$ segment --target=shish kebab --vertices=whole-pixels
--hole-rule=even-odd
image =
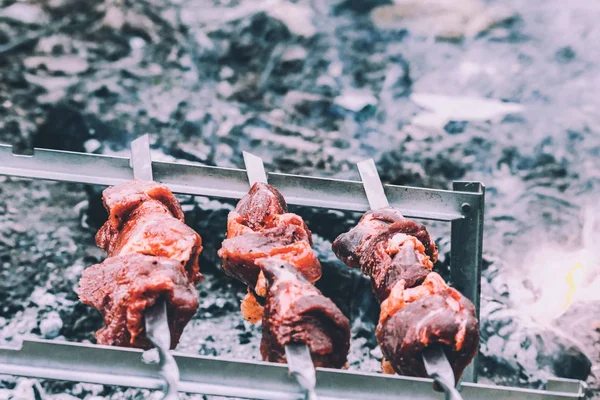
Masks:
[[[432,271],[433,264],[437,259],[437,248],[424,227],[406,219],[396,210],[390,207],[373,160],[367,160],[357,164],[371,208],[354,228],[338,237],[333,244],[333,251],[348,267],[359,268],[371,278],[375,295],[382,304],[376,335],[383,354],[382,367],[384,372],[423,377],[429,376],[445,390],[447,400],[463,399],[454,387],[463,371],[476,355],[479,342],[478,322],[473,304],[458,291],[448,286],[438,274]]]
[[[261,269],[256,279],[256,282],[259,283],[258,285],[255,285],[256,290],[260,291],[260,287],[270,286],[267,294],[267,315],[271,314],[271,307],[269,307],[269,300],[274,298],[276,299],[274,303],[276,305],[274,314],[277,314],[277,306],[281,307],[282,299],[281,298],[276,298],[277,296],[282,297],[280,296],[281,292],[289,291],[289,284],[292,281],[292,287],[294,286],[295,283],[296,289],[302,286],[301,282],[298,281],[298,279],[295,279],[293,277],[294,274],[283,274],[278,268],[284,268],[285,266],[280,264],[286,264],[281,261],[286,261],[286,262],[291,260],[285,260],[286,251],[281,252],[274,257],[255,257],[254,255],[251,257],[256,265],[255,267]],[[129,226],[129,231],[133,231],[133,234],[130,232],[122,234],[124,232],[128,230],[128,228],[124,228],[122,231],[118,231],[110,219],[99,233],[97,238],[98,239],[98,244],[104,248],[109,252],[109,256],[121,255],[128,252],[133,252],[140,251],[139,247],[137,250],[135,246],[140,245],[140,243],[135,243],[135,240],[133,240],[133,246],[130,242],[132,241],[129,239],[136,236],[136,229],[133,229]],[[296,278],[302,276],[298,271],[294,271],[294,266],[297,270],[300,266],[301,272],[306,273],[308,271],[308,275],[314,280],[318,279],[320,277],[320,265],[314,256],[314,253],[310,250],[310,254],[306,254],[305,251],[298,252],[299,249],[293,249],[291,252],[289,250],[287,252],[293,254],[292,260],[296,256],[296,261],[298,261],[297,255],[300,255],[300,265],[297,262],[296,265],[288,265],[289,268],[285,268],[295,272]],[[283,347],[283,342],[277,343],[277,339],[284,339],[293,340],[290,333],[287,332],[288,339],[285,334],[282,334],[279,332],[280,335],[277,337],[277,330],[281,331],[281,319],[279,321],[279,326],[277,326],[277,323],[271,324],[272,326],[271,329],[274,328],[276,329],[274,331],[269,330],[269,328],[266,328],[269,324],[271,322],[269,318],[265,319],[265,330],[269,334],[271,334],[271,339],[275,339],[275,348],[277,348],[277,344],[279,344],[280,349],[279,349],[270,355],[265,355],[268,354],[270,344],[272,345],[273,343],[269,343],[269,340],[265,341],[265,338],[267,338],[269,335],[266,334],[263,336],[263,343],[262,342],[261,351],[263,353],[263,356],[267,361],[279,361],[279,362],[286,361],[282,354],[281,347]],[[303,226],[305,228],[305,234],[308,233],[308,240],[305,239],[304,242],[308,242],[310,244],[310,233],[301,219],[298,220],[297,218],[300,218],[292,214],[285,213],[286,210],[283,210],[283,212],[275,212],[275,216],[279,216],[283,218],[275,218],[275,219],[283,219],[286,223],[278,227],[281,228],[281,226],[286,226],[286,223],[288,227],[296,225],[296,227]],[[144,204],[145,202],[144,200],[140,200],[137,205],[138,198],[135,198],[135,201],[133,205],[129,204],[124,207],[126,210],[128,207],[139,207],[132,213],[135,214],[136,211],[139,211],[138,216],[144,216],[144,214],[152,214],[156,210],[149,206],[146,207],[149,210],[139,211],[140,210],[144,209],[140,204]],[[249,199],[246,199],[249,204],[245,204],[250,207],[246,207],[250,214],[258,210],[252,206],[252,203],[255,202],[254,206],[258,205],[261,201],[261,195],[260,194],[252,199],[252,196],[248,195]],[[196,259],[191,263],[192,269],[189,271],[189,276],[191,280],[195,280],[195,277],[199,278],[200,275],[197,268],[197,254],[196,257],[188,258],[187,261]],[[320,296],[322,297],[319,292],[311,284],[305,281],[306,285],[302,288],[301,292],[310,292],[311,286],[313,290],[316,291],[316,296],[313,294],[313,299],[316,299]],[[118,214],[113,215],[110,204],[111,203],[110,194],[105,193],[105,198],[104,198],[107,208],[111,214],[111,217],[114,216],[117,220],[120,219]],[[163,193],[158,194],[156,193],[154,195],[158,197],[163,197],[158,200],[165,202],[163,205],[170,203],[169,194],[172,197],[174,196],[164,188],[168,194]],[[290,350],[289,347],[295,347],[297,350],[307,349],[306,346],[286,346],[285,352],[287,353],[288,358],[295,358]],[[116,258],[110,260],[107,260],[105,268],[110,270],[111,263],[107,263],[108,261],[112,261],[112,267],[114,267],[114,264],[122,264],[123,261]],[[267,209],[262,211],[266,211],[265,215],[263,215],[263,223],[266,220],[264,218],[269,216],[271,209],[269,209],[269,206],[274,206],[276,209],[277,205],[276,205],[277,201],[275,203],[271,202],[272,203],[267,205]],[[126,197],[132,194],[132,188],[130,187],[123,190],[121,187],[120,190],[127,200],[132,200]],[[335,366],[335,365],[328,365],[328,361],[330,364],[331,362],[335,363],[333,358],[331,359],[324,358],[324,359],[320,360],[322,366]],[[287,285],[283,285],[286,290],[280,290],[278,294],[277,290],[274,291],[272,289],[279,286],[279,281],[286,282]],[[270,193],[275,194],[275,197],[280,197],[276,200],[281,200],[279,206],[285,209],[285,203],[279,194],[275,191]],[[137,229],[138,236],[143,232],[145,235],[145,229],[149,227],[149,224],[142,223],[142,229]],[[247,233],[241,236],[248,236],[246,235],[248,232],[235,231],[230,229],[230,233],[233,232],[231,236],[236,237],[239,236],[240,233]],[[302,232],[296,229],[292,229],[292,240],[291,243],[293,243],[296,239],[295,235]],[[135,188],[135,185],[133,185],[133,192],[136,192],[137,189],[137,193],[138,196],[142,192],[148,188]],[[290,298],[289,293],[287,293],[287,299],[285,295],[283,296],[283,302],[289,303],[290,300],[294,300]],[[267,244],[262,250],[266,249],[274,250],[277,246],[273,246],[271,242],[271,245]],[[260,190],[261,188],[255,185],[257,188],[256,193],[262,192],[264,201],[264,196],[268,191]],[[285,235],[285,232],[279,230],[279,232],[270,232],[272,236],[277,236],[278,233],[280,237],[282,233]],[[109,327],[103,333],[106,333],[107,330],[109,333],[114,333],[115,326]],[[187,321],[183,321],[183,324],[179,323],[174,324],[176,330],[177,326],[180,326],[182,331],[182,328]],[[347,347],[344,352],[338,354],[343,354],[343,359],[345,363],[346,353],[347,353]],[[331,344],[335,344],[337,338],[331,337]],[[148,244],[141,242],[142,250],[144,246],[148,247]],[[332,315],[323,315],[332,318],[332,321],[336,319],[335,316],[332,317]],[[134,344],[134,338],[133,337],[130,338],[130,344]],[[101,338],[101,336],[99,331],[99,341],[106,339],[106,337]],[[115,276],[111,276],[108,280],[114,280]],[[176,338],[182,332],[180,330],[179,333],[175,333]],[[138,347],[144,347],[141,343],[137,343]],[[181,263],[190,266],[190,263],[184,263],[182,259]],[[250,221],[254,216],[246,215],[247,218],[249,216]],[[398,306],[393,304],[389,307],[393,308]],[[297,321],[287,321],[289,323],[297,323]],[[386,302],[384,302],[382,309],[385,309]],[[179,214],[176,212],[171,211],[173,215]],[[322,300],[319,299],[316,303],[322,303]],[[303,332],[306,338],[307,329]],[[114,201],[112,202],[114,206],[118,201]],[[117,226],[123,222],[117,221]],[[197,307],[197,300],[193,311],[195,311],[196,306]],[[386,313],[382,312],[382,321],[384,317],[383,316]],[[117,341],[124,338],[119,339],[118,334],[116,339]],[[201,250],[201,244],[199,248],[197,248],[199,254],[199,250]],[[134,221],[136,221],[136,217],[131,218]],[[286,316],[279,315],[279,317],[283,317],[285,319]],[[338,357],[337,363],[339,364],[340,358]],[[114,196],[115,199],[118,199],[118,195]],[[309,365],[312,367],[309,357]],[[292,343],[289,341],[286,344],[288,345]],[[122,343],[111,343],[111,344],[122,344]],[[333,352],[334,357],[336,355],[336,352]],[[271,356],[274,356],[275,359],[271,359]],[[244,201],[240,201],[240,206]],[[232,219],[229,220],[231,226]],[[261,279],[263,282],[262,285],[260,284]],[[158,264],[156,262],[153,262],[154,265]],[[290,223],[290,221],[296,220],[294,222]],[[305,303],[304,306],[310,305]],[[321,333],[325,333],[324,329]],[[249,172],[252,169],[248,168]],[[255,202],[255,200],[258,200],[258,203]],[[323,304],[320,304],[321,307],[323,307]],[[177,339],[175,339],[175,344],[176,344]],[[378,330],[378,337],[379,337],[379,330]],[[306,354],[308,353],[307,351],[304,352]],[[158,203],[157,199],[154,199]],[[238,206],[238,212],[240,207]],[[175,208],[171,207],[171,210]],[[239,223],[240,221],[234,221]],[[128,221],[125,225],[131,221]],[[130,225],[136,225],[136,223]],[[115,232],[115,228],[118,232]],[[123,237],[127,238],[123,240]],[[164,243],[164,237],[162,241]],[[300,246],[301,248],[306,246]],[[310,254],[312,254],[312,260]],[[294,280],[299,282],[293,282]],[[311,296],[305,296],[310,298]],[[102,300],[106,302],[106,299]],[[337,309],[337,312],[341,315]],[[332,311],[327,309],[326,311]],[[346,325],[348,324],[346,319]],[[345,341],[347,343],[348,341],[347,339]],[[311,347],[314,343],[311,343]],[[427,365],[427,359],[425,360]],[[147,196],[148,192],[145,193]],[[289,217],[293,218],[290,220]],[[343,320],[345,317],[342,316]],[[127,184],[122,186],[127,186]],[[197,241],[199,241],[199,236]],[[194,268],[194,263],[196,264]],[[427,278],[425,283],[427,283]],[[139,318],[138,318],[138,323],[139,323]],[[284,326],[286,321],[284,321]],[[129,332],[132,337],[131,332]],[[109,339],[111,339],[110,334]],[[292,371],[293,371],[293,366],[292,366]],[[313,374],[314,374],[314,369],[313,369]],[[300,372],[305,372],[300,370]],[[304,385],[306,385],[306,380]],[[269,197],[269,194],[266,195]],[[179,213],[182,212],[179,210]],[[127,214],[127,211],[124,214]],[[253,242],[254,245],[256,242]],[[281,255],[284,255],[282,258]],[[301,269],[304,268],[304,271]],[[395,286],[394,289],[398,286]],[[106,305],[103,305],[106,308]],[[328,342],[325,340],[325,343]],[[298,358],[299,361],[301,358]],[[266,189],[264,187],[262,189]],[[258,217],[256,215],[254,217]],[[90,268],[90,270],[94,268]],[[442,282],[442,284],[446,285]],[[273,295],[273,291],[275,295]],[[291,309],[291,307],[287,307]],[[325,311],[323,309],[321,311]],[[252,231],[252,229],[249,230]],[[197,236],[197,234],[194,233]],[[270,238],[273,239],[273,237]],[[273,240],[270,241],[273,242]],[[143,253],[144,251],[141,251]],[[305,257],[308,256],[308,258]],[[292,279],[289,278],[292,277]],[[84,285],[81,286],[84,287]],[[335,306],[332,307],[335,308]],[[100,309],[101,307],[98,307]],[[302,352],[299,353],[302,354]],[[339,365],[336,366],[339,367]]]
[[[350,331],[349,321],[331,300],[322,295],[312,284],[321,277],[321,266],[312,248],[312,239],[310,231],[300,216],[287,212],[287,204],[279,192],[268,184],[262,160],[244,151],[244,159],[251,187],[249,193],[241,199],[236,208],[228,217],[228,228],[227,237],[219,251],[225,272],[248,285],[248,293],[241,306],[244,317],[251,322],[263,321],[263,334],[261,342],[261,353],[265,361],[287,363],[290,372],[306,392],[306,399],[316,399],[315,386],[315,366],[337,368],[343,368],[347,361]],[[265,298],[263,307],[257,298]]]
[[[109,254],[106,260],[85,270],[80,281],[79,296],[81,301],[98,309],[104,316],[105,326],[96,333],[97,343],[102,344],[149,349],[153,344],[159,351],[161,374],[165,380],[164,399],[178,399],[177,388],[179,373],[177,365],[169,350],[175,347],[184,328],[198,308],[198,295],[194,285],[203,279],[199,271],[198,257],[203,248],[200,236],[183,222],[183,212],[177,199],[169,189],[153,181],[148,136],[146,135],[132,142],[132,166],[134,170],[134,180],[114,187],[110,187],[103,192],[103,201],[110,217],[96,235],[96,243]]]

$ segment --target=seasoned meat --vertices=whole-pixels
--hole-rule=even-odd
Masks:
[[[263,183],[256,183],[245,197],[241,199],[235,210],[229,214],[227,236],[219,252],[225,272],[248,285],[248,292],[241,304],[242,313],[247,320],[253,323],[263,320],[263,333],[260,352],[266,361],[286,363],[285,346],[292,343],[308,344],[315,366],[339,368],[345,366],[349,347],[349,322],[331,300],[323,296],[312,284],[321,277],[321,266],[313,250],[311,233],[301,217],[287,212],[287,205],[279,192],[271,186]],[[266,297],[264,307],[260,300]]]
[[[133,212],[116,237],[112,245],[108,250],[109,257],[136,253],[169,258],[179,261],[186,269],[191,280],[195,283],[201,280],[202,276],[199,271],[198,256],[202,249],[202,242],[200,236],[192,229],[171,215],[155,211],[163,206],[155,201],[149,201],[144,203]]]
[[[478,322],[473,304],[460,293],[447,285],[437,273],[429,273],[422,285],[412,288],[405,288],[402,281],[395,284],[391,294],[382,304],[382,311],[377,329],[377,337],[384,355],[399,374],[411,376],[427,376],[420,352],[426,347],[437,343],[444,345],[445,352],[452,367],[457,382],[465,369],[477,352],[479,341]]]
[[[397,233],[404,231],[408,221],[393,224],[385,231],[369,242],[362,255],[361,260],[363,272],[371,277],[374,290],[379,300],[383,302],[388,296],[391,288],[400,280],[404,280],[407,287],[412,287],[421,283],[430,272],[433,266],[424,246],[416,237],[402,233]]]
[[[254,184],[246,196],[239,201],[235,212],[241,217],[240,224],[248,227],[252,230],[258,230],[274,217],[287,213],[287,205],[281,194],[273,187],[267,184],[258,182]]]
[[[362,256],[368,253],[367,249],[372,248],[376,245],[372,242],[377,242],[381,240],[380,236],[391,230],[397,233],[404,233],[416,237],[423,245],[425,249],[425,253],[430,259],[432,263],[436,263],[438,254],[437,247],[430,237],[424,226],[407,220],[395,209],[391,207],[386,207],[376,210],[372,210],[365,213],[357,225],[348,232],[344,233],[337,237],[333,244],[333,250],[337,257],[347,265],[352,268],[363,268]],[[370,271],[367,270],[363,273],[370,275]]]
[[[184,215],[178,200],[168,188],[158,183],[150,181],[144,181],[136,179],[116,186],[109,187],[103,191],[103,202],[105,207],[109,214],[108,221],[100,231],[108,237],[104,238],[97,238],[97,243],[100,247],[106,248],[98,242],[110,241],[110,235],[116,233],[127,219],[129,214],[145,201],[154,200],[164,205],[170,212],[173,216],[183,222],[184,220]]]
[[[381,209],[376,211],[369,211],[365,213],[357,225],[349,231],[338,236],[333,244],[333,250],[337,257],[347,265],[352,268],[361,268],[360,257],[363,248],[370,243],[373,238],[385,231],[388,226],[395,222],[404,220],[404,217],[396,210],[390,207]]]
[[[153,182],[146,182],[137,180],[106,189],[103,194],[104,203],[110,215],[109,219],[96,235],[96,244],[107,251],[109,257],[136,253],[170,258],[178,261],[185,267],[192,282],[197,283],[203,278],[199,271],[198,257],[202,249],[202,242],[200,236],[183,222],[183,213],[178,201],[166,187]]]
[[[397,210],[387,207],[379,210],[366,212],[357,225],[348,232],[339,236],[333,243],[333,250],[336,255],[349,266],[353,268],[361,268],[364,274],[372,278],[373,288],[379,300],[382,301],[386,299],[391,289],[397,281],[404,280],[408,288],[422,283],[433,267],[433,263],[437,260],[437,248],[424,226],[405,219]]]
[[[257,284],[261,268],[256,264],[259,259],[275,256],[281,257],[292,264],[311,282],[317,281],[321,276],[321,266],[312,248],[312,235],[302,218],[294,214],[287,213],[287,206],[281,194],[272,186],[262,183],[255,183],[248,194],[241,199],[235,210],[229,214],[227,237],[218,253],[222,259],[224,271],[229,275],[238,279],[253,288]]]
[[[275,256],[281,257],[294,264],[307,279],[314,283],[321,275],[321,266],[314,252],[309,243],[305,241],[293,242],[274,236],[266,236],[261,232],[251,232],[241,236],[237,236],[224,241],[218,255],[223,259],[223,268],[225,272],[251,287],[255,287],[259,278],[260,268],[256,263],[259,259]],[[284,231],[286,227],[281,227],[280,231]]]
[[[268,287],[263,324],[263,333],[261,345],[261,353],[265,361],[286,363],[284,345],[291,343],[305,343],[309,347],[315,366],[341,368],[346,364],[349,347],[350,326],[348,320],[331,300],[324,296],[289,263],[277,257],[271,257],[257,261],[268,281]]]
[[[203,247],[200,236],[183,223],[183,212],[175,196],[165,187],[157,183],[135,180],[104,190],[103,200],[110,217],[96,235],[96,244],[108,252],[108,259],[85,270],[81,279],[79,293],[81,301],[98,309],[104,316],[105,326],[96,333],[98,343],[103,344],[144,348],[150,348],[151,344],[144,331],[144,312],[160,298],[164,298],[167,304],[168,321],[171,334],[171,348],[175,347],[184,328],[198,308],[197,293],[193,285],[203,278],[199,271],[198,257]]]
[[[476,353],[479,340],[478,323],[473,304],[457,291],[447,286],[438,274],[431,272],[438,255],[437,248],[424,227],[406,219],[395,209],[388,207],[367,212],[353,229],[337,237],[333,244],[333,252],[351,268],[361,268],[362,272],[371,278],[375,294],[382,304],[377,338],[386,360],[382,364],[383,371],[388,372],[392,369],[401,374],[416,376],[427,376],[420,353],[427,346],[437,343],[444,345],[457,380]]]
[[[105,326],[96,333],[97,343],[102,344],[148,349],[152,346],[145,334],[144,319],[145,310],[155,304],[158,298],[162,298],[166,301],[169,326],[171,334],[171,348],[175,348],[185,326],[195,313],[198,307],[198,293],[188,278],[184,268],[179,261],[167,258],[136,254],[108,258],[102,263],[89,267],[84,271],[79,284],[79,297],[81,301],[95,308],[104,315]]]

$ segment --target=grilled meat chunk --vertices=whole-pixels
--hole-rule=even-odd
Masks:
[[[255,263],[261,259],[276,256],[283,258],[294,264],[299,271],[313,283],[321,277],[321,266],[308,241],[297,241],[293,242],[277,236],[265,236],[270,233],[258,232],[251,232],[224,241],[219,253],[223,261],[223,268],[225,272],[253,288],[257,285],[261,268]],[[283,226],[276,229],[283,233],[288,228]]]
[[[168,321],[171,333],[171,348],[175,347],[184,328],[198,308],[197,293],[193,285],[203,278],[199,271],[198,257],[203,247],[200,236],[183,222],[183,213],[178,201],[166,187],[157,183],[135,180],[118,186],[108,188],[103,193],[103,200],[110,217],[96,235],[96,244],[107,251],[109,258],[102,263],[87,268],[82,275],[79,294],[81,301],[98,309],[104,316],[105,326],[96,333],[98,343],[103,344],[144,348],[151,348],[151,343],[145,334],[144,317],[145,310],[155,304],[159,297],[164,298],[167,304]]]
[[[256,182],[251,188],[247,195],[242,198],[237,204],[236,211],[242,219],[238,221],[241,225],[249,227],[252,230],[260,230],[265,224],[276,216],[288,213],[287,204],[281,194],[272,186],[265,183]]]
[[[109,219],[99,231],[96,236],[96,244],[107,252],[109,257],[136,253],[170,258],[177,260],[185,267],[192,282],[196,283],[202,280],[202,276],[199,271],[198,257],[202,249],[202,242],[200,236],[183,222],[183,212],[178,201],[167,188],[157,183],[136,180],[119,186],[107,188],[103,194],[103,200],[109,214]]]
[[[457,380],[476,353],[479,341],[478,323],[473,304],[457,291],[447,286],[439,275],[431,272],[438,255],[437,248],[424,227],[406,219],[396,210],[389,206],[375,211],[368,211],[354,228],[336,238],[333,244],[333,253],[351,268],[359,268],[372,279],[373,289],[382,306],[377,333],[377,338],[387,362],[383,364],[389,371],[389,365],[400,374],[415,376],[427,376],[420,353],[426,347],[435,343],[443,343]]]
[[[241,199],[235,210],[229,214],[227,237],[218,253],[223,261],[223,268],[226,273],[243,282],[251,288],[255,288],[259,282],[261,269],[257,264],[257,260],[275,256],[283,258],[290,263],[311,282],[317,281],[321,276],[321,266],[312,248],[312,235],[302,218],[295,214],[287,213],[287,205],[279,192],[272,186],[262,183],[255,183],[247,195]],[[256,290],[259,295],[262,290]]]
[[[136,254],[110,257],[102,263],[89,267],[84,271],[79,284],[79,297],[81,301],[95,308],[103,314],[105,326],[96,332],[96,339],[99,344],[133,347],[147,349],[153,347],[145,334],[144,317],[145,310],[154,305],[159,298],[166,300],[168,320],[171,336],[171,348],[175,348],[186,325],[198,309],[198,293],[188,278],[185,270],[179,261],[167,258]]]
[[[430,273],[421,285],[413,288],[405,288],[403,281],[397,282],[390,295],[382,304],[382,310],[377,330],[377,337],[384,355],[389,361],[397,373],[410,376],[427,376],[421,353],[425,347],[438,343],[443,345],[457,382],[465,369],[477,352],[479,343],[478,322],[473,304],[456,290],[448,286],[437,273]]]
[[[247,195],[241,199],[235,210],[229,214],[227,238],[219,251],[225,272],[248,285],[248,293],[242,302],[241,309],[245,318],[253,323],[263,320],[263,335],[261,345],[261,353],[265,361],[286,363],[285,345],[295,343],[304,343],[309,347],[314,364],[318,366],[340,368],[345,365],[349,348],[349,322],[331,300],[323,296],[312,284],[321,277],[321,266],[313,250],[311,233],[301,217],[287,212],[287,206],[281,194],[272,186],[262,183],[255,183]],[[257,298],[266,298],[264,307]]]
[[[348,320],[331,300],[327,298],[317,289],[290,264],[284,260],[276,257],[271,257],[257,261],[268,281],[268,287],[263,324],[263,334],[261,344],[261,353],[265,361],[285,363],[286,359],[284,346],[291,343],[303,343],[308,345],[315,366],[341,368],[346,364],[349,347],[350,328]]]
[[[360,259],[364,256],[368,257],[378,242],[389,239],[391,233],[403,233],[417,238],[422,244],[428,257],[433,264],[437,261],[438,253],[437,247],[430,237],[425,227],[405,219],[397,210],[391,207],[387,207],[376,210],[371,210],[365,213],[357,225],[348,232],[344,233],[337,237],[333,244],[333,250],[337,257],[351,268],[361,268],[365,274],[370,276],[374,267],[373,263],[365,263]]]
[[[105,207],[109,214],[108,220],[99,232],[100,237],[96,237],[97,244],[102,248],[106,250],[106,245],[101,245],[100,243],[110,242],[113,235],[117,234],[120,228],[128,218],[129,214],[145,201],[154,200],[164,205],[170,212],[173,216],[183,222],[184,216],[178,200],[168,188],[156,182],[144,181],[136,179],[116,186],[109,187],[103,191],[103,202]]]
[[[361,258],[363,272],[371,277],[374,290],[380,302],[386,299],[397,281],[404,280],[407,287],[412,287],[421,283],[430,272],[433,267],[431,260],[426,254],[423,244],[417,238],[397,231],[404,231],[405,223],[401,221],[402,226],[392,225],[375,239],[370,241]]]
[[[337,237],[333,244],[333,250],[337,257],[352,268],[361,268],[364,274],[371,277],[374,290],[380,302],[386,299],[395,283],[403,279],[408,288],[422,283],[433,267],[433,263],[437,260],[437,248],[424,227],[406,219],[396,210],[391,207],[387,207],[379,210],[366,212],[357,225],[348,232]]]

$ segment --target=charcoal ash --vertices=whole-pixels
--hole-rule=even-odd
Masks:
[[[563,333],[541,326],[527,316],[521,315],[516,311],[499,302],[490,301],[484,303],[481,312],[487,317],[481,321],[481,336],[482,342],[481,353],[484,360],[480,365],[481,373],[485,376],[493,376],[495,381],[500,381],[510,386],[520,386],[527,384],[542,388],[549,377],[556,376],[562,378],[586,380],[590,374],[592,362],[577,343]]]
[[[503,384],[538,387],[548,375],[586,377],[588,361],[598,364],[598,339],[585,306],[576,304],[557,321],[560,332],[531,321],[514,299],[518,287],[508,277],[514,256],[532,246],[523,238],[539,236],[539,226],[561,246],[576,247],[581,236],[570,224],[578,216],[580,199],[600,194],[597,132],[598,122],[588,106],[597,102],[595,94],[584,89],[599,80],[592,67],[598,60],[584,49],[594,46],[583,33],[594,26],[597,10],[573,11],[577,24],[566,29],[551,10],[518,4],[523,17],[466,43],[424,42],[407,30],[380,30],[370,21],[369,12],[387,1],[294,2],[302,8],[317,11],[300,28],[243,0],[224,5],[185,2],[176,7],[161,1],[115,9],[112,2],[53,0],[43,6],[51,25],[66,17],[85,22],[87,30],[66,27],[3,53],[18,38],[42,32],[44,27],[0,20],[0,142],[16,144],[19,154],[38,147],[127,155],[129,140],[149,132],[154,150],[180,159],[227,167],[243,167],[242,149],[263,155],[269,170],[358,180],[354,162],[373,156],[386,183],[448,189],[453,179],[481,180],[487,185],[483,293],[489,301],[482,313],[482,328],[513,330],[512,334],[487,333],[481,372],[482,378]],[[93,235],[106,218],[100,196],[103,187],[7,181],[0,186],[0,260],[2,279],[0,294],[0,343],[12,343],[26,334],[55,336],[59,317],[62,323],[55,340],[94,341],[93,332],[103,324],[99,314],[78,302],[75,292],[80,270],[104,259],[93,243]],[[260,327],[242,323],[237,306],[246,289],[221,273],[216,252],[225,233],[226,216],[236,202],[199,198],[183,198],[188,223],[203,235],[205,246],[201,263],[207,279],[198,289],[204,306],[184,335],[180,349],[195,354],[225,355],[257,360]],[[351,368],[378,372],[380,357],[373,335],[377,312],[368,281],[333,258],[328,246],[337,235],[353,225],[361,215],[292,206],[308,222],[325,269],[320,287],[353,321]],[[527,105],[527,113],[498,121],[453,123],[439,133],[416,128],[410,121],[420,109],[407,98],[412,91],[451,94],[473,94]],[[147,398],[151,392],[123,388],[81,389],[81,384],[42,383],[47,399],[62,393],[80,398]],[[39,62],[40,58],[69,56],[86,61],[63,71]],[[448,243],[437,269],[449,272]],[[209,20],[210,13],[228,15],[233,9],[239,17]],[[119,16],[132,15],[132,25],[118,24]],[[4,382],[1,390],[14,390],[16,379]],[[597,378],[590,375],[587,382],[597,390]],[[439,246],[448,239],[435,234]],[[31,213],[23,222],[20,209]],[[576,335],[577,345],[565,336]],[[347,102],[360,92],[359,101]],[[177,7],[183,8],[179,22]]]
[[[34,147],[61,150],[81,152],[86,152],[86,144],[89,140],[94,139],[101,141],[105,141],[118,135],[93,115],[86,115],[80,111],[64,104],[60,104],[50,108],[44,121],[35,132],[32,143]]]
[[[373,9],[379,6],[392,4],[392,2],[388,0],[367,0],[363,1],[357,0],[344,0],[335,6],[337,12],[351,11],[360,14],[365,14],[369,12]]]
[[[27,25],[42,25],[49,22],[49,15],[38,5],[34,5],[23,3],[14,3],[0,10],[0,18],[14,22]]]
[[[534,310],[535,300],[526,301],[540,295],[528,282],[528,275],[522,274],[520,278],[522,287],[515,283],[518,279],[511,271],[510,262],[499,257],[490,256],[484,261],[485,268],[483,272],[482,292],[487,294],[483,297],[481,313],[482,317],[481,323],[482,355],[485,361],[479,365],[483,376],[492,376],[494,380],[517,386],[527,383],[541,388],[548,378],[554,376],[564,378],[586,380],[591,375],[592,360],[589,351],[577,335],[566,333],[565,324],[572,320],[579,321],[581,317],[577,313],[562,315],[556,320],[549,321]],[[519,296],[519,291],[526,291],[530,297]],[[530,262],[535,263],[535,259],[527,255]],[[537,242],[543,241],[543,237],[538,235]],[[545,304],[546,309],[553,304]],[[569,225],[565,223],[562,228]]]

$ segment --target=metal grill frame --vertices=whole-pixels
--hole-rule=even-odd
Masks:
[[[407,217],[447,222],[451,223],[451,279],[454,286],[474,303],[479,318],[485,187],[479,182],[458,181],[453,183],[453,190],[441,190],[392,185],[385,185],[385,191],[391,205]],[[35,149],[31,156],[13,154],[11,145],[0,145],[0,174],[15,177],[104,185],[116,185],[134,179],[130,158],[42,149]],[[155,180],[169,187],[174,193],[222,198],[239,199],[247,193],[249,186],[245,170],[205,166],[193,163],[152,161]],[[276,173],[268,173],[268,180],[282,193],[288,204],[339,210],[364,212],[370,209],[362,182]],[[111,360],[130,356],[139,351],[81,344],[62,344],[39,340],[25,341],[22,350],[16,353],[14,349],[0,348],[0,373],[70,380],[67,373],[51,373],[61,365],[56,359],[38,354],[37,359],[28,354],[38,346],[51,350],[58,359],[67,357],[69,353],[79,354],[79,371],[87,371],[93,352],[102,350],[104,354],[112,354]],[[424,398],[438,398],[430,389],[431,380],[405,377],[384,377],[372,374],[360,374],[319,368],[318,381],[328,380],[332,390],[344,392],[346,397],[330,397],[320,394],[323,398],[350,398],[348,390],[357,390],[355,385],[348,384],[353,379],[370,376],[362,385],[379,393],[386,387],[400,388],[411,387],[412,394],[423,393]],[[493,390],[495,398],[543,399],[580,398],[583,388],[583,382],[567,380],[555,380],[560,388],[578,389],[573,393],[527,391],[466,383],[462,385],[466,399],[471,389],[476,390],[477,397],[483,397],[483,391]],[[138,367],[141,363],[123,359],[123,363],[132,371],[142,374],[137,381],[103,377],[92,379],[90,373],[79,374],[76,380],[135,387],[158,388],[159,380],[143,377],[152,367]],[[203,360],[214,368],[222,359],[177,355],[178,362],[195,370],[187,359]],[[282,375],[285,368],[265,363],[250,363],[262,371]],[[463,375],[463,382],[476,382],[477,357]],[[281,391],[276,397],[257,391],[259,399],[292,398],[283,396]],[[202,393],[209,394],[225,393],[220,389]],[[229,361],[237,366],[245,363],[238,361]],[[182,381],[182,388],[185,392],[186,383]],[[381,379],[388,384],[375,383]],[[320,391],[328,391],[319,385]],[[294,386],[292,381],[284,384]],[[244,396],[236,391],[236,396]]]
[[[385,191],[391,205],[408,217],[451,222],[451,253],[450,268],[452,285],[474,303],[479,318],[484,208],[484,186],[478,182],[454,182],[452,190],[425,189],[405,186],[385,185]],[[134,179],[130,158],[43,149],[34,149],[33,156],[15,155],[12,151],[12,146],[0,145],[0,175],[103,185],[116,185]],[[246,171],[239,169],[204,166],[199,164],[179,162],[175,163],[152,161],[152,170],[156,181],[166,185],[175,193],[223,198],[239,199],[247,193],[249,188]],[[362,182],[276,173],[268,173],[268,181],[278,189],[289,204],[347,211],[367,211],[369,206]],[[477,357],[462,375],[465,382],[476,382]]]

